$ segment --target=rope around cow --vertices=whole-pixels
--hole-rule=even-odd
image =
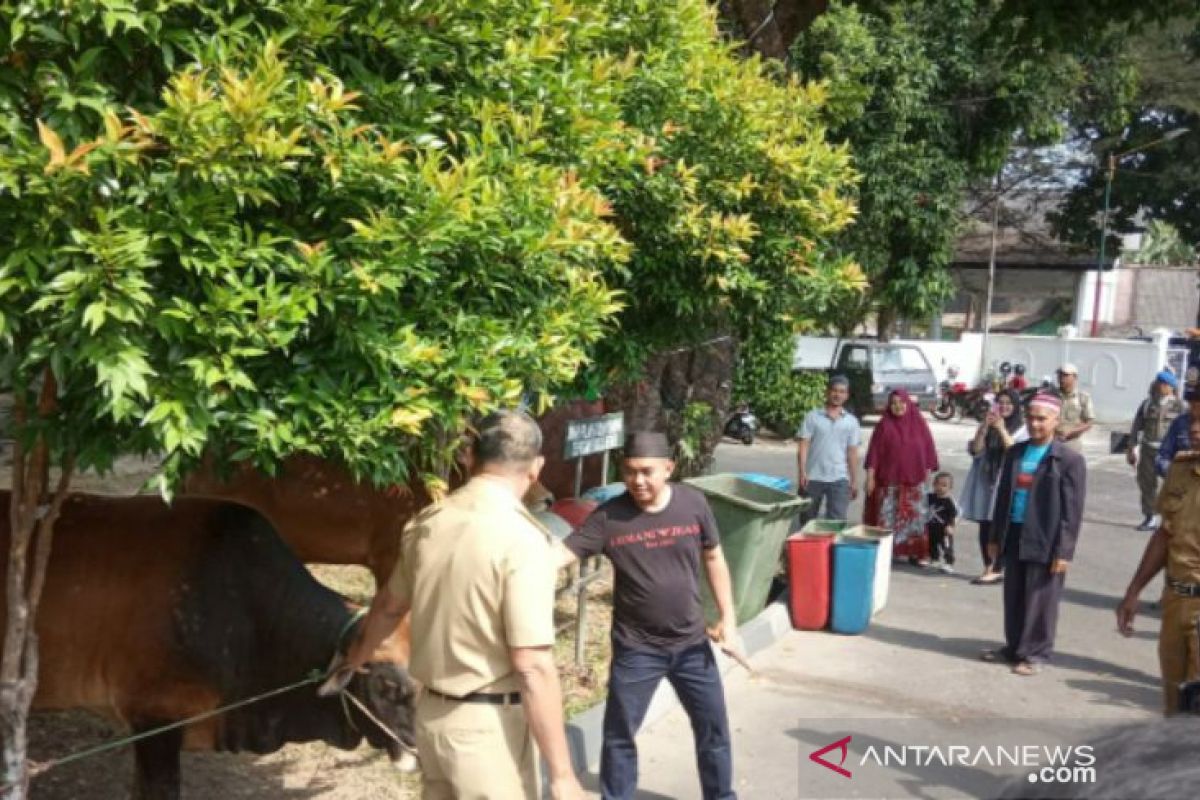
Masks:
[[[57,758],[43,762],[27,761],[30,781],[53,769],[177,729],[212,718],[233,710],[322,681],[332,674],[339,658],[336,652],[333,661],[327,671],[313,669],[306,678],[199,714],[145,731],[120,738]],[[415,749],[405,743],[357,699],[344,688],[338,691],[344,713],[353,729],[358,731],[358,727],[353,723],[347,703],[347,697],[368,720],[390,738],[404,751],[415,755]],[[366,609],[358,609],[344,626],[338,636],[338,652],[346,635],[366,614]],[[16,784],[11,782],[0,785],[0,791],[4,791]]]
[[[58,758],[43,762],[29,761],[29,778],[35,778],[55,768],[105,752],[182,727],[214,717],[235,709],[321,681],[325,678],[319,670],[313,670],[308,677],[300,681],[229,704],[171,723],[145,731],[120,738]],[[0,786],[0,791],[6,790],[15,784],[11,782]]]

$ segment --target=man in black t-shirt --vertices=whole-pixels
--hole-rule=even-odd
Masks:
[[[664,676],[671,683],[691,721],[704,800],[733,800],[731,741],[720,674],[708,638],[725,647],[737,633],[729,570],[721,550],[715,521],[703,494],[689,486],[668,483],[674,468],[667,439],[662,433],[633,432],[626,441],[622,471],[627,492],[597,508],[578,531],[566,539],[563,563],[604,553],[614,568],[612,656],[600,772],[602,796],[605,800],[625,800],[634,796],[638,775],[635,736],[657,687]],[[721,617],[717,625],[706,632],[699,583],[702,563]]]

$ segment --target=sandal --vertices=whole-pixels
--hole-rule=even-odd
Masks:
[[[980,656],[981,660],[990,663],[1007,662],[1011,662],[1011,658],[1009,658],[1006,648],[1002,648],[985,649],[980,652]]]
[[[993,573],[986,573],[971,580],[971,583],[977,585],[990,585],[1002,582],[1003,580],[1003,573],[991,572]]]
[[[1042,670],[1042,665],[1036,662],[1023,661],[1013,666],[1012,671],[1014,674],[1022,676],[1033,676],[1039,674]]]

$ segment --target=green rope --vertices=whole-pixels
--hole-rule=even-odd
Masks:
[[[152,729],[111,741],[46,762],[30,764],[29,775],[31,779],[61,766],[115,749],[173,730],[215,717],[235,709],[312,684],[322,681],[326,675],[318,670],[313,670],[306,678],[291,684],[204,712],[194,716]],[[366,614],[367,609],[363,608],[356,611],[341,629],[338,637],[339,647],[345,637]],[[0,785],[0,791],[6,790],[14,784]],[[378,720],[373,720],[382,727]]]
[[[355,625],[367,615],[368,609],[364,607],[356,610],[343,626],[340,631],[337,641],[338,643],[337,647],[339,651],[347,635],[355,626]]]
[[[232,710],[321,681],[324,676],[320,671],[314,670],[308,677],[300,681],[263,693],[181,720],[156,728],[121,738],[56,759],[41,763],[31,765],[29,777],[34,778],[52,769],[176,729],[220,715]]]

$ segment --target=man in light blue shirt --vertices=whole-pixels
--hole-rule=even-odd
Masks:
[[[806,513],[807,520],[817,518],[843,520],[847,518],[848,506],[858,493],[857,485],[861,431],[858,420],[844,408],[850,389],[846,376],[836,375],[829,379],[824,407],[810,411],[805,417],[798,433],[798,483],[801,495],[810,498],[812,502]]]

